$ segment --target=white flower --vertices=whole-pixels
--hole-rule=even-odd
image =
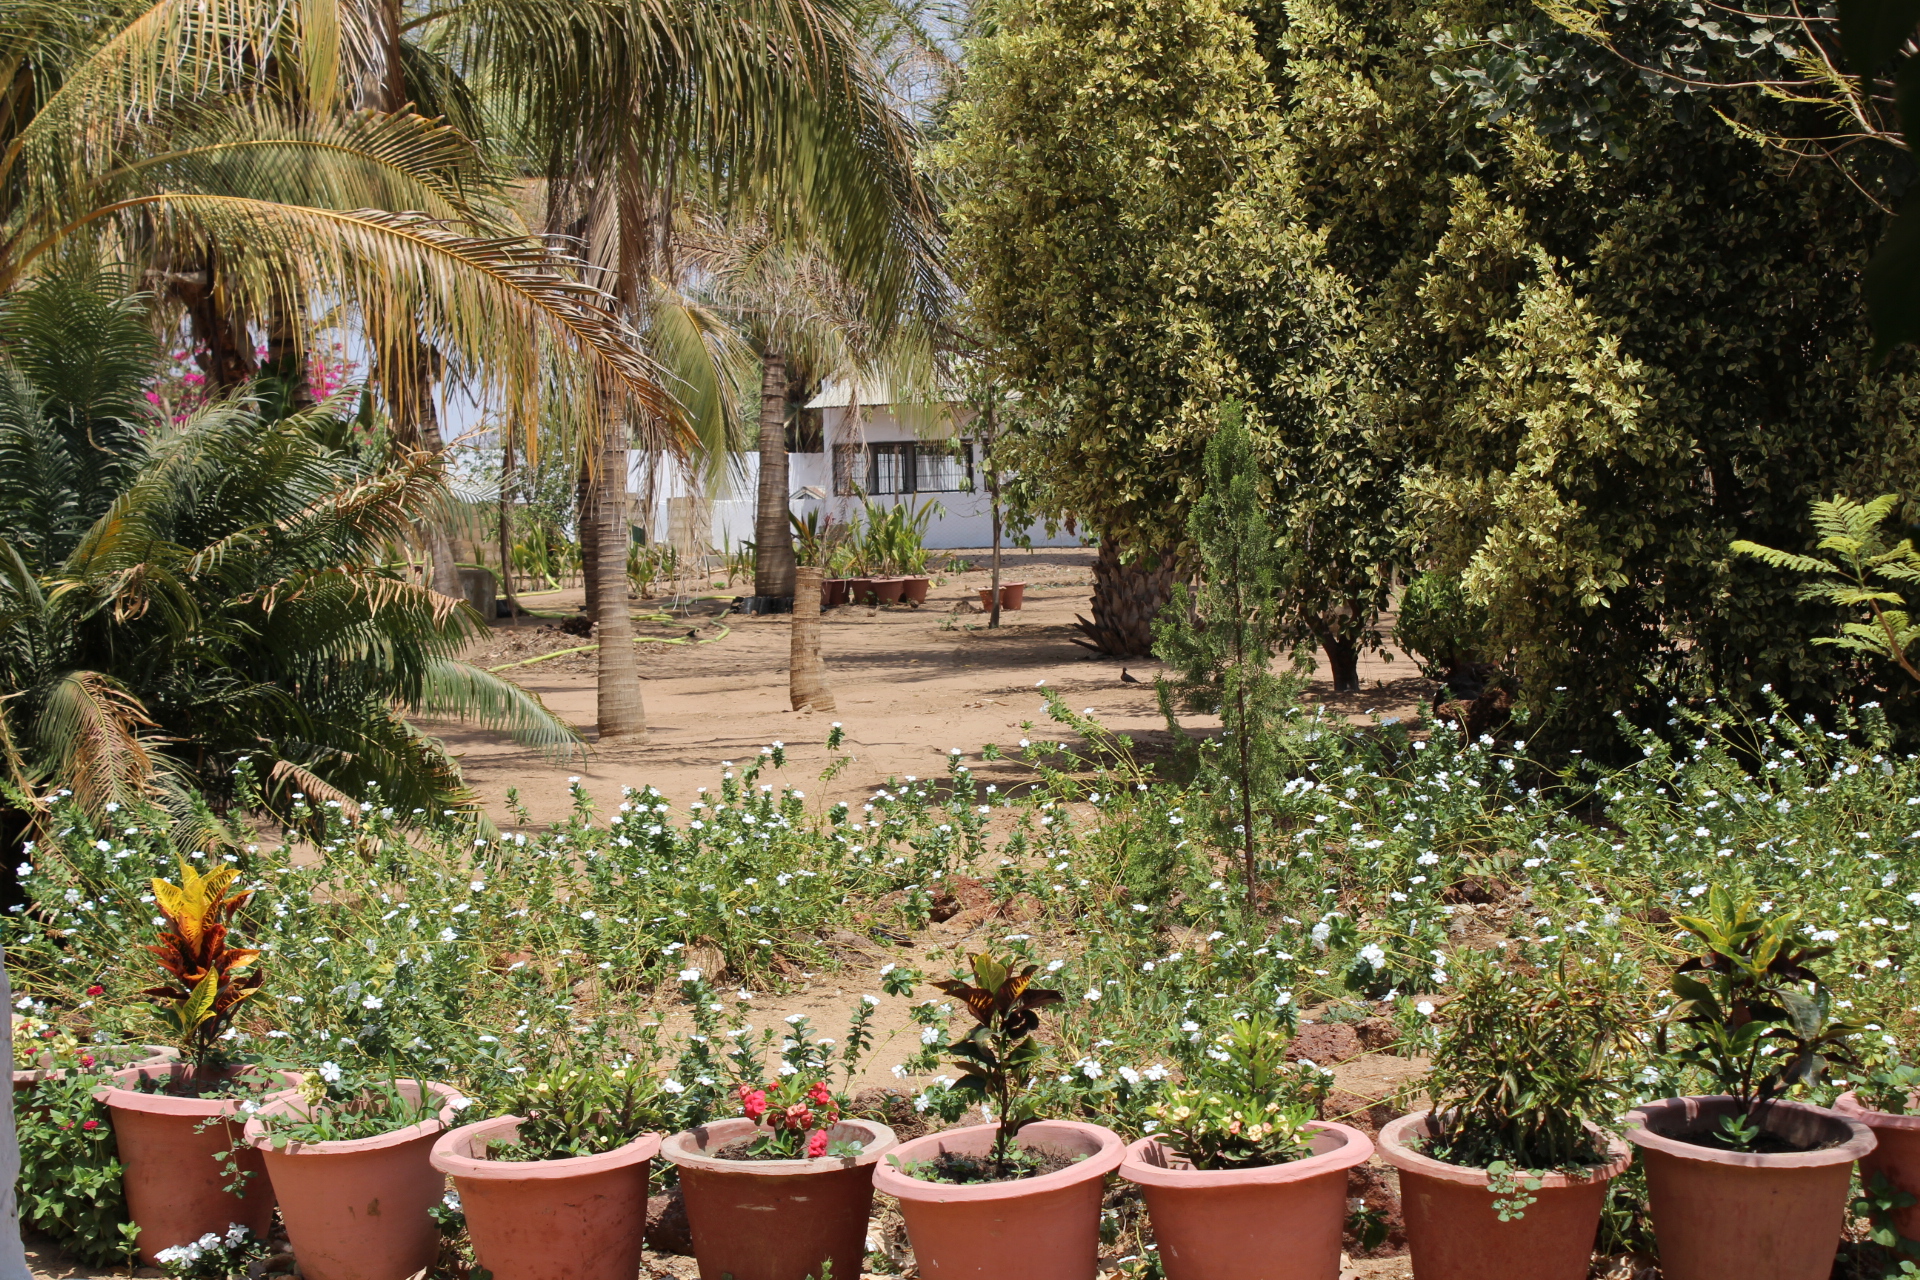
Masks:
[[[1142,1082],[1142,1077],[1138,1071],[1128,1066],[1123,1066],[1117,1069],[1117,1073],[1129,1086],[1139,1086]]]
[[[251,1233],[245,1225],[231,1222],[226,1235],[226,1244],[230,1247],[237,1247],[243,1244]]]
[[[327,1083],[336,1083],[342,1078],[342,1068],[334,1062],[328,1061],[319,1064],[318,1073],[322,1080]]]
[[[1330,924],[1324,920],[1313,926],[1310,936],[1313,944],[1317,949],[1323,951],[1327,949],[1331,928]]]
[[[1291,1002],[1294,994],[1290,991],[1280,991],[1275,998],[1275,1004],[1276,1008],[1283,1008]]]
[[[1828,929],[1815,932],[1811,935],[1813,940],[1823,942],[1836,942],[1839,938],[1839,933],[1835,930]]]
[[[702,973],[700,968],[695,967],[681,970],[678,978],[682,982],[695,982],[701,979]]]
[[[684,1093],[686,1088],[683,1084],[669,1077],[661,1081],[661,1088],[668,1093],[676,1095]]]
[[[1079,1071],[1089,1079],[1098,1079],[1105,1073],[1100,1063],[1090,1058],[1083,1058],[1075,1064]]]
[[[1424,853],[1416,860],[1419,865],[1428,866],[1435,865],[1441,860],[1438,854],[1430,850]]]
[[[927,1026],[922,1029],[920,1038],[924,1045],[933,1045],[941,1039],[941,1034],[936,1026]]]
[[[363,1007],[369,1010],[378,1010],[383,1008],[383,1000],[373,995],[368,995],[361,1002]]]
[[[222,1242],[220,1236],[213,1232],[206,1232],[194,1243],[202,1249],[212,1249],[220,1247]]]
[[[1416,1011],[1427,1017],[1432,1017],[1435,1012],[1435,1005],[1430,1001],[1420,1001],[1416,1006]]]
[[[1707,892],[1707,886],[1703,885],[1696,885],[1690,887],[1687,891],[1690,897],[1698,898]]]
[[[1156,1063],[1143,1073],[1144,1078],[1150,1081],[1158,1082],[1168,1079],[1172,1073],[1164,1064]]]
[[[457,935],[453,929],[449,927],[443,929],[438,936],[440,941],[450,943],[457,940]]]
[[[1385,967],[1387,957],[1383,950],[1376,944],[1370,943],[1361,949],[1358,955],[1359,959],[1375,969],[1380,969]]]
[[[861,998],[863,1003],[869,1007],[875,1007],[879,1003],[878,998],[870,994],[863,994]]]
[[[1096,1002],[1101,999],[1102,994],[1098,988],[1090,988],[1083,994],[1083,1000],[1089,1002]]]

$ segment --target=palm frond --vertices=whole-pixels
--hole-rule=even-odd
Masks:
[[[139,730],[155,726],[142,705],[116,678],[94,671],[69,671],[57,680],[45,696],[34,734],[55,775],[74,791],[76,799],[89,810],[97,810],[110,802],[129,802],[147,790],[153,773],[153,761]]]
[[[430,663],[426,683],[411,710],[423,715],[462,720],[509,732],[517,742],[542,749],[555,759],[566,760],[585,743],[576,731],[551,712],[537,696],[510,681],[456,660],[443,659]]]

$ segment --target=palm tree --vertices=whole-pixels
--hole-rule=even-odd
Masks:
[[[389,553],[447,494],[437,462],[418,449],[384,450],[355,441],[335,402],[269,420],[251,398],[221,399],[178,426],[141,412],[141,388],[156,366],[143,300],[121,298],[97,272],[72,268],[11,296],[0,313],[0,688],[0,724],[15,777],[38,790],[55,779],[94,812],[168,779],[214,795],[231,794],[233,771],[247,760],[282,805],[295,792],[351,808],[370,782],[400,813],[476,805],[445,750],[407,723],[406,712],[470,718],[560,750],[577,739],[530,694],[455,657],[482,624],[467,606],[408,581]]]
[[[937,268],[931,209],[912,166],[913,131],[893,104],[861,41],[862,5],[852,0],[592,0],[561,6],[545,0],[455,0],[426,25],[459,64],[484,68],[479,91],[507,124],[502,133],[546,180],[547,228],[576,238],[619,313],[647,333],[652,351],[692,353],[695,373],[676,384],[691,421],[708,424],[706,457],[718,461],[732,390],[715,370],[704,313],[680,305],[673,256],[674,213],[688,198],[723,213],[754,211],[779,235],[809,241],[873,298],[880,315],[937,310],[945,293]],[[682,448],[672,423],[642,402],[625,413],[604,410],[593,464],[589,572],[599,646],[599,729],[602,740],[643,738],[646,728],[626,597],[627,457],[636,436],[645,449]]]

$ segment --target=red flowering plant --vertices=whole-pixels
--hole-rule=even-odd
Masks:
[[[862,1142],[831,1138],[832,1131],[841,1120],[841,1105],[824,1078],[809,1082],[797,1074],[760,1086],[741,1084],[735,1090],[743,1115],[761,1126],[761,1133],[749,1142],[743,1159],[849,1158],[858,1156],[863,1148]]]

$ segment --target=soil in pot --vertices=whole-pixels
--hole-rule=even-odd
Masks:
[[[301,1274],[311,1280],[404,1280],[432,1264],[440,1249],[439,1229],[428,1211],[444,1195],[444,1176],[431,1164],[431,1149],[464,1101],[451,1086],[426,1083],[423,1095],[440,1103],[414,1122],[376,1136],[335,1141],[299,1142],[272,1133],[267,1126],[277,1118],[300,1118],[306,1105],[298,1096],[284,1095],[262,1107],[246,1127],[246,1141],[263,1154]],[[394,1087],[416,1107],[423,1099],[422,1081],[397,1081]]]
[[[1906,1115],[1879,1111],[1864,1105],[1850,1090],[1835,1101],[1834,1111],[1850,1120],[1865,1124],[1877,1140],[1875,1150],[1858,1160],[1863,1183],[1877,1173],[1884,1175],[1895,1188],[1916,1198],[1914,1204],[1893,1211],[1893,1224],[1900,1234],[1910,1239],[1920,1239],[1920,1095],[1910,1098]]]
[[[1772,1102],[1753,1117],[1764,1131],[1796,1149],[1782,1153],[1739,1152],[1702,1144],[1696,1139],[1717,1129],[1722,1118],[1739,1114],[1739,1104],[1724,1096],[1673,1098],[1630,1111],[1626,1139],[1640,1149],[1664,1280],[1828,1280],[1846,1216],[1853,1161],[1872,1155],[1877,1142],[1866,1125],[1824,1109],[1788,1102]]]
[[[1087,1158],[1087,1154],[1045,1147],[1032,1147],[1015,1144],[1002,1165],[997,1165],[991,1156],[945,1151],[929,1160],[901,1167],[904,1173],[919,1180],[954,1185],[967,1185],[1010,1182],[1059,1172]]]
[[[865,1257],[866,1228],[871,1214],[875,1164],[897,1145],[892,1130],[874,1121],[845,1119],[831,1131],[832,1140],[861,1143],[861,1155],[845,1158],[728,1160],[718,1154],[732,1144],[749,1141],[761,1131],[752,1121],[741,1118],[715,1122],[668,1137],[661,1145],[661,1155],[678,1166],[686,1213],[702,1280],[811,1280],[830,1260],[833,1276],[860,1276]]]
[[[1343,1229],[1347,1216],[1348,1169],[1367,1161],[1375,1146],[1357,1129],[1329,1122],[1316,1123],[1309,1156],[1283,1164],[1237,1170],[1199,1170],[1151,1136],[1132,1144],[1119,1170],[1121,1177],[1141,1187],[1153,1227],[1160,1264],[1169,1280],[1335,1280],[1339,1272]]]
[[[1607,1160],[1582,1171],[1544,1173],[1535,1189],[1530,1174],[1496,1188],[1487,1170],[1440,1161],[1423,1151],[1431,1135],[1429,1111],[1397,1118],[1382,1130],[1377,1143],[1382,1157],[1399,1171],[1402,1205],[1415,1274],[1421,1280],[1585,1280],[1609,1180],[1628,1168],[1632,1151],[1619,1139],[1591,1130],[1605,1145]],[[1532,1198],[1504,1222],[1495,1200],[1513,1200]]]
[[[662,1143],[659,1134],[647,1134],[615,1150],[589,1156],[538,1160],[516,1159],[515,1137],[521,1119],[511,1115],[467,1125],[442,1135],[432,1147],[432,1165],[451,1177],[459,1195],[476,1261],[498,1280],[631,1280],[639,1270],[647,1222],[647,1192],[651,1160]]]
[[[198,1077],[184,1064],[172,1062],[130,1068],[116,1073],[94,1096],[111,1109],[129,1215],[139,1230],[137,1248],[143,1261],[154,1266],[161,1250],[193,1242],[209,1232],[224,1235],[232,1224],[244,1225],[257,1238],[265,1239],[274,1207],[274,1195],[260,1153],[244,1145],[237,1115],[240,1102],[277,1085],[284,1089],[294,1079],[243,1068],[227,1069],[210,1079]]]
[[[1057,1171],[1001,1181],[957,1184],[915,1178],[912,1171],[946,1156],[970,1157],[981,1162],[988,1160],[999,1126],[985,1125],[942,1131],[905,1144],[875,1174],[875,1188],[897,1198],[923,1277],[944,1279],[989,1280],[1017,1276],[1024,1280],[1093,1280],[1097,1269],[1100,1209],[1105,1180],[1127,1154],[1121,1138],[1103,1127],[1067,1121],[1036,1121],[1022,1127],[1018,1141],[1027,1150],[1063,1153],[1071,1162]]]

